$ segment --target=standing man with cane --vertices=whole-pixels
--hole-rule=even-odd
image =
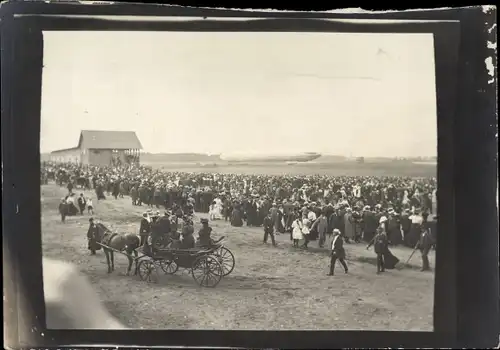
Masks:
[[[421,235],[416,247],[416,248],[420,250],[422,258],[422,266],[421,271],[430,271],[430,265],[429,261],[428,254],[433,244],[433,242],[432,238],[429,233],[428,229],[424,226],[423,225]]]

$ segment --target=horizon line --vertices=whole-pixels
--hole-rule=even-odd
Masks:
[[[307,151],[302,152],[294,152],[286,153],[286,155],[291,155],[314,154],[312,153],[320,154],[320,156],[331,156],[349,158],[392,158],[390,159],[399,158],[437,158],[437,155],[400,156],[398,155],[391,156],[387,155],[374,155],[370,156],[354,155],[350,155],[330,153],[317,152]],[[140,152],[141,154],[162,155],[186,155],[215,156],[220,156],[226,153],[225,152],[216,153],[198,152],[194,151],[176,152],[163,152],[165,151],[156,152],[141,150]],[[242,156],[266,156],[283,155],[284,153],[277,152],[275,153],[261,153],[257,154],[247,153],[227,153],[228,154]],[[64,150],[63,148],[49,151],[40,152],[40,154],[49,154],[55,151]]]

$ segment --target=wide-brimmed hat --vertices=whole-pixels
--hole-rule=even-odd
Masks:
[[[388,220],[386,216],[382,216],[379,221],[380,225],[381,224],[387,221]]]
[[[200,221],[200,223],[204,224],[209,222],[208,219],[204,218],[201,218]]]
[[[333,232],[335,234],[341,234],[340,230],[338,229],[334,229]]]

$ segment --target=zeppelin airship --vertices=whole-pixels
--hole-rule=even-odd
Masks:
[[[221,160],[233,163],[247,162],[248,163],[258,163],[262,162],[266,163],[271,162],[293,162],[291,163],[300,162],[306,162],[314,160],[320,157],[321,154],[313,152],[304,152],[306,153],[284,154],[223,154],[219,155]]]

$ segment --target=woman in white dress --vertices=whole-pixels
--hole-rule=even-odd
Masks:
[[[303,240],[303,235],[302,231],[303,227],[302,221],[299,216],[292,224],[292,232],[293,246],[297,248],[299,247],[299,242],[302,238]]]
[[[222,218],[223,204],[221,199],[218,197],[214,200],[215,204],[214,210],[215,220],[223,219]]]
[[[209,217],[210,221],[212,221],[216,220],[216,202],[214,201],[210,204],[209,209]]]

